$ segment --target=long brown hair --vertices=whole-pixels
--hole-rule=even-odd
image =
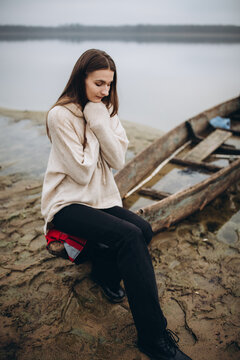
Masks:
[[[117,73],[115,64],[112,58],[104,51],[96,49],[89,49],[82,54],[79,58],[75,64],[69,79],[62,93],[56,102],[49,111],[56,105],[60,105],[64,106],[70,103],[74,103],[79,106],[83,110],[88,101],[86,94],[85,80],[90,73],[97,70],[105,69],[109,69],[114,72],[113,80],[108,96],[104,97],[102,101],[109,109],[112,105],[111,117],[117,114],[119,105],[118,97],[117,92]],[[47,123],[46,120],[46,127],[47,133],[50,139]]]

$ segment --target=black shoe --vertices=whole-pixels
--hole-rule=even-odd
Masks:
[[[177,343],[179,339],[176,334],[174,333],[170,330],[165,330],[162,336],[161,336],[157,342],[151,344],[149,343],[143,343],[145,342],[139,339],[137,344],[140,351],[144,353],[149,356],[151,360],[191,360],[191,358],[189,357],[181,351],[178,347]],[[173,335],[177,337],[176,341]]]
[[[126,294],[124,290],[121,286],[120,284],[114,286],[110,286],[105,283],[101,280],[97,279],[92,273],[91,275],[91,279],[100,286],[102,291],[104,295],[110,302],[114,303],[118,303],[122,302]]]

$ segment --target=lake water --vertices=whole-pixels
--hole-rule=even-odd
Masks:
[[[68,42],[53,40],[36,41],[0,42],[0,106],[9,108],[35,110],[47,110],[55,101],[62,91],[68,79],[74,64],[82,52],[89,48],[97,48],[105,50],[112,56],[116,63],[118,71],[118,86],[120,102],[119,116],[123,119],[152,126],[167,131],[182,121],[206,109],[240,94],[240,44],[209,44],[171,43],[146,43],[102,41]]]
[[[17,173],[22,173],[37,177],[43,177],[46,170],[47,163],[50,150],[50,143],[46,135],[43,136],[42,126],[36,126],[29,120],[22,120],[16,123],[12,120],[0,116],[0,175],[7,175]]]

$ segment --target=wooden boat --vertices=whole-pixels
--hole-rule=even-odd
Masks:
[[[198,210],[202,210],[207,204],[240,178],[240,96],[205,111],[181,124],[158,139],[127,163],[125,167],[114,175],[123,200],[123,206],[134,211],[150,223],[155,233],[168,227]],[[231,130],[216,129],[209,124],[209,120],[217,116],[231,119]]]

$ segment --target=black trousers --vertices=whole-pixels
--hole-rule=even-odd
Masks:
[[[106,209],[97,209],[81,204],[72,204],[60,210],[54,217],[53,222],[55,227],[61,231],[68,233],[75,236],[83,237],[87,240],[87,244],[80,256],[89,257],[92,261],[93,266],[92,271],[111,283],[119,283],[122,278],[124,283],[126,293],[139,338],[143,338],[150,341],[156,340],[166,327],[166,320],[159,305],[158,293],[154,271],[150,255],[147,246],[151,240],[153,233],[150,224],[134,213],[128,210],[118,206]]]

